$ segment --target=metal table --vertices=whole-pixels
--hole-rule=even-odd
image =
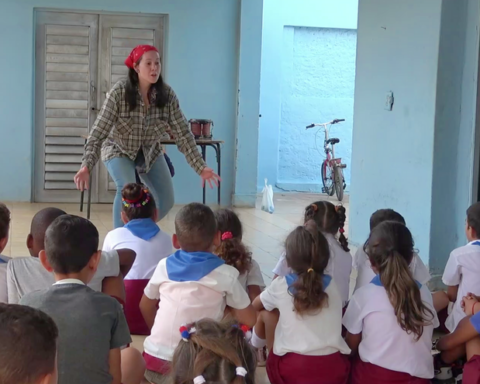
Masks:
[[[225,141],[210,139],[197,139],[196,143],[201,149],[202,158],[206,163],[207,157],[207,147],[211,147],[215,149],[217,164],[217,172],[220,177],[221,175],[221,145]],[[92,172],[90,175],[89,186],[87,198],[87,218],[90,219],[91,207],[91,198]],[[217,201],[218,205],[221,205],[221,182],[219,182],[217,193]],[[80,198],[80,212],[83,212],[84,199],[84,195],[85,191],[82,190]],[[175,140],[166,140],[162,141],[162,145],[176,145]],[[206,204],[206,194],[207,182],[203,188],[203,204]],[[83,137],[86,139],[84,135]]]

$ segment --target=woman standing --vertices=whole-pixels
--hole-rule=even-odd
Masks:
[[[144,165],[145,171],[141,176],[143,182],[147,185],[154,196],[159,212],[158,216],[159,220],[167,214],[174,204],[173,186],[169,169],[165,160],[160,140],[170,131],[175,138],[178,148],[185,156],[188,163],[200,176],[203,182],[213,183],[218,186],[219,176],[214,173],[212,169],[207,167],[199,152],[187,121],[180,108],[178,100],[173,90],[162,81],[160,58],[157,48],[147,45],[141,45],[132,50],[125,63],[129,69],[128,78],[115,84],[108,94],[89,135],[86,145],[81,167],[74,179],[78,189],[82,190],[90,188],[88,184],[90,173],[98,161],[101,148],[101,158],[116,186],[116,193],[113,209],[113,220],[115,228],[123,226],[121,218],[122,203],[121,190],[126,183],[135,183],[135,170],[137,165]]]

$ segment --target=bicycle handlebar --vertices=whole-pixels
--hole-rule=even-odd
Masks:
[[[344,122],[346,120],[344,119],[335,119],[330,123],[332,124],[336,124],[340,122]]]
[[[311,124],[307,126],[306,125],[306,129],[308,129],[312,128],[316,126],[321,126],[326,127],[327,125],[331,125],[346,121],[344,120],[346,119],[335,119],[327,123],[319,124]]]
[[[306,125],[306,129],[312,128],[316,125],[315,124],[311,124],[307,126]]]

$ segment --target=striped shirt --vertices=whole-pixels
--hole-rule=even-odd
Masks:
[[[161,139],[171,132],[179,149],[185,156],[187,161],[199,175],[206,166],[196,145],[194,137],[189,128],[188,123],[180,108],[178,99],[171,87],[165,85],[168,98],[167,104],[162,108],[158,108],[155,104],[156,94],[154,90],[151,95],[151,103],[149,109],[145,105],[139,91],[137,98],[137,106],[133,111],[129,111],[129,106],[126,100],[126,81],[122,80],[115,84],[107,97],[88,137],[82,162],[82,167],[86,165],[90,172],[98,161],[100,152],[102,161],[106,161],[119,157],[127,157],[134,161],[140,149],[144,152],[146,171],[147,173],[163,150]]]

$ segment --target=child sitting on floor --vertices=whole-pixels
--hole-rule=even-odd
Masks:
[[[215,212],[215,216],[217,221],[218,229],[221,233],[221,243],[215,252],[220,258],[224,260],[226,264],[235,267],[239,273],[239,281],[247,292],[252,302],[262,291],[265,285],[259,264],[253,259],[251,253],[246,246],[242,243],[243,231],[241,222],[236,213],[228,209],[221,209]]]
[[[56,283],[48,289],[29,293],[22,298],[20,304],[40,309],[52,317],[59,330],[58,356],[59,384],[121,384],[140,384],[143,372],[142,366],[129,367],[138,370],[136,375],[125,373],[126,378],[133,376],[137,379],[129,382],[122,380],[122,360],[120,355],[130,353],[129,348],[124,349],[121,353],[120,349],[131,342],[131,338],[121,305],[113,298],[87,287],[95,273],[101,258],[101,253],[98,249],[99,237],[98,231],[92,223],[84,218],[68,215],[63,215],[54,220],[47,230],[45,237],[45,250],[41,251],[39,257],[42,264],[47,270],[54,273]],[[129,365],[127,361],[123,361],[125,366]]]
[[[172,245],[171,236],[161,230],[156,223],[157,219],[157,210],[155,202],[149,190],[140,184],[132,183],[124,186],[122,190],[122,197],[123,207],[121,215],[125,225],[109,232],[104,240],[103,251],[107,252],[124,248],[132,249],[137,255],[134,264],[124,279],[126,298],[124,309],[131,334],[148,335],[150,332],[140,312],[139,304],[146,286],[160,260],[172,254]]]
[[[304,224],[309,220],[314,220],[318,227],[325,236],[328,242],[330,250],[330,260],[325,272],[333,277],[333,278],[342,298],[343,308],[347,304],[349,296],[349,291],[350,277],[352,269],[352,257],[349,251],[347,239],[344,234],[344,227],[346,219],[346,209],[342,206],[336,206],[327,201],[318,201],[306,207],[304,217]],[[276,276],[285,276],[292,272],[288,266],[284,255],[283,254],[273,271]],[[334,237],[338,234],[338,240]]]
[[[8,257],[1,255],[1,252],[5,249],[8,242],[9,235],[10,219],[10,212],[4,203],[0,203],[0,303],[8,303],[7,282],[7,263],[10,259]]]
[[[461,307],[461,298],[465,296],[469,293],[476,295],[480,295],[480,281],[479,277],[480,269],[480,203],[476,203],[469,207],[467,211],[466,228],[465,228],[468,244],[452,251],[446,265],[442,280],[444,284],[448,286],[447,292],[448,298],[451,302],[454,302],[453,309],[446,320],[445,325],[450,332],[454,331],[458,324],[465,316],[465,314]]]
[[[245,335],[238,324],[229,322],[219,323],[209,319],[204,319],[187,326],[184,341],[180,342],[175,351],[172,364],[172,384],[197,383],[238,384],[254,384],[256,367],[255,356],[251,347],[245,339]]]
[[[440,339],[436,346],[439,351],[442,351],[441,356],[441,363],[451,364],[466,355],[467,361],[463,368],[462,382],[466,384],[480,383],[480,306],[478,298],[469,292],[462,300],[462,304],[464,312],[467,317],[461,320],[454,331],[450,334]]]
[[[44,313],[38,310],[24,306],[0,304],[0,383],[5,384],[57,384],[57,344],[58,330],[52,319]]]
[[[375,276],[375,273],[372,269],[369,258],[362,247],[359,247],[354,257],[354,266],[357,270],[357,275],[355,291],[361,287],[370,283]],[[391,209],[380,209],[373,213],[370,218],[370,232],[379,224],[386,221],[395,221],[406,225],[405,220],[401,214]],[[414,253],[412,261],[410,264],[410,269],[415,279],[422,284],[426,284],[431,278],[429,271],[417,253]]]
[[[267,373],[272,384],[294,383],[311,384],[346,384],[349,376],[349,348],[341,336],[342,298],[332,277],[325,273],[329,260],[329,243],[313,221],[308,221],[305,226],[297,227],[287,238],[285,245],[287,262],[293,273],[275,279],[254,302],[254,308],[260,313],[252,334],[252,345],[257,348],[263,348],[266,343],[269,352],[267,363]]]
[[[428,384],[434,375],[433,360],[431,353],[433,329],[438,326],[438,320],[433,307],[432,296],[428,288],[414,279],[409,266],[414,256],[414,244],[410,231],[402,223],[386,221],[375,227],[366,243],[366,253],[377,276],[368,284],[357,290],[351,298],[343,320],[344,325],[348,331],[346,341],[354,353],[359,353],[352,367],[351,384]]]
[[[210,318],[217,321],[223,319],[226,306],[239,322],[250,327],[254,325],[256,316],[247,294],[238,279],[239,273],[235,268],[225,265],[224,261],[212,253],[220,243],[220,236],[214,214],[210,208],[202,204],[192,203],[182,208],[175,217],[176,232],[173,236],[173,245],[180,250],[160,262],[146,288],[140,304],[140,308],[147,324],[151,329],[151,335],[146,338],[144,345],[144,355],[147,365],[146,379],[153,384],[165,383],[174,351],[181,339],[178,329],[182,326],[203,318]]]
[[[66,214],[64,211],[53,207],[43,209],[36,213],[31,222],[31,228],[26,241],[31,257],[24,257],[14,258],[9,261],[7,268],[8,302],[11,304],[17,304],[25,294],[50,287],[55,281],[53,274],[43,268],[39,259],[39,253],[45,249],[45,234],[50,224],[58,217]],[[108,285],[112,280],[116,280],[119,274],[126,274],[132,265],[135,259],[135,252],[128,249],[106,252],[102,252],[101,259],[95,275],[88,285],[95,291],[102,291],[107,294],[114,296],[124,301],[124,293],[116,289],[109,289]]]

